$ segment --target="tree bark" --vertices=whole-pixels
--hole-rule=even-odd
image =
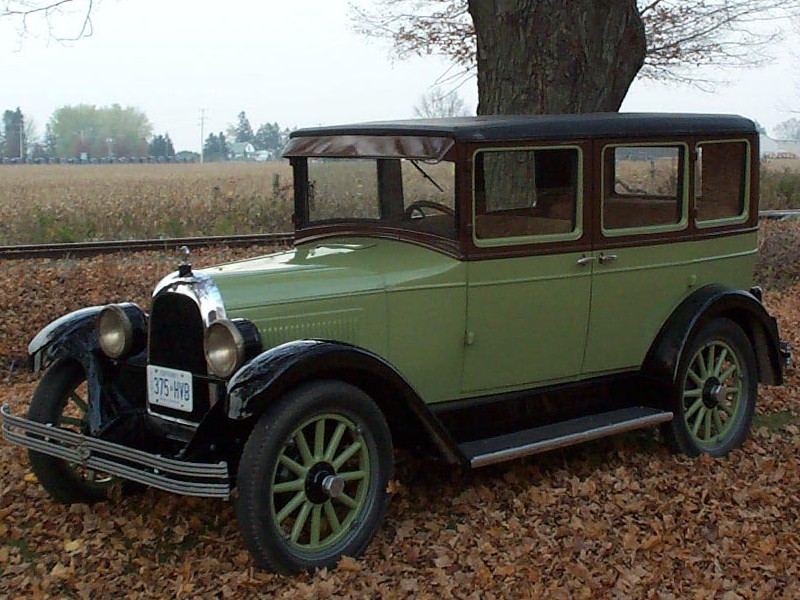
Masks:
[[[479,101],[478,114],[510,114],[575,113],[618,111],[631,84],[644,63],[646,48],[645,31],[635,0],[469,0],[469,10],[473,19],[477,36],[477,61]]]

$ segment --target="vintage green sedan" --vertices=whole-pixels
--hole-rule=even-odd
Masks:
[[[133,481],[180,494],[228,498],[234,488],[241,535],[259,567],[287,573],[334,565],[342,556],[362,553],[379,526],[387,507],[396,447],[458,465],[479,467],[630,430],[660,425],[662,437],[676,452],[721,456],[740,446],[748,435],[760,383],[779,385],[790,354],[752,281],[758,226],[758,134],[752,120],[726,115],[595,114],[591,115],[481,117],[372,123],[296,131],[285,152],[294,169],[296,242],[292,250],[196,271],[186,261],[157,285],[148,312],[132,303],[87,308],[62,317],[41,331],[28,346],[35,370],[45,370],[26,419],[3,408],[3,433],[9,441],[29,448],[33,471],[54,500],[67,503],[104,500],[115,481]]]

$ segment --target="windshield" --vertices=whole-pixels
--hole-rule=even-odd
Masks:
[[[406,159],[308,159],[308,215],[310,224],[368,221],[389,227],[407,229],[452,238],[456,236],[455,213],[455,170],[452,162],[428,163]]]

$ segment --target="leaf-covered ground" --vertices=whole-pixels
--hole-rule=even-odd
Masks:
[[[0,597],[234,597],[323,598],[327,597],[502,598],[800,598],[800,394],[798,370],[791,368],[783,388],[761,388],[756,426],[746,446],[722,459],[689,459],[668,453],[653,432],[641,432],[472,472],[412,461],[399,466],[394,497],[384,525],[362,559],[344,559],[337,570],[290,578],[256,572],[239,538],[231,502],[185,498],[151,490],[139,496],[98,505],[65,507],[51,503],[29,471],[25,451],[0,442]],[[5,382],[0,398],[18,412],[24,412],[36,381],[21,370],[26,343],[39,327],[63,313],[90,304],[132,299],[145,305],[154,282],[173,268],[174,258],[157,252],[70,261],[16,261],[1,263],[0,359]],[[800,263],[796,225],[765,226],[757,277],[767,286],[766,303],[779,320],[783,336],[800,349]],[[205,250],[194,257],[199,265],[253,254],[252,250]]]

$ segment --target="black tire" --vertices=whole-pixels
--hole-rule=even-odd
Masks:
[[[661,429],[671,450],[693,457],[703,454],[723,456],[744,443],[748,435],[756,405],[758,377],[757,362],[754,350],[748,337],[739,325],[729,319],[717,318],[703,325],[693,337],[682,356],[675,385],[676,391],[672,406],[674,418]]]
[[[393,453],[391,435],[383,414],[369,396],[360,389],[341,381],[327,380],[304,385],[288,394],[269,408],[259,419],[245,445],[238,471],[237,521],[243,540],[260,568],[287,574],[334,566],[343,555],[356,557],[362,553],[381,524],[388,504],[387,485],[393,474]],[[331,488],[339,485],[334,479],[360,474],[359,480],[345,482],[341,491],[325,491],[322,482],[331,478]],[[345,496],[349,501],[358,500],[356,508],[342,505]],[[280,486],[298,486],[284,492],[274,491]],[[358,472],[344,472],[352,468],[353,461],[357,464]],[[318,447],[316,441],[320,429],[322,442]],[[313,445],[305,440],[312,431]],[[292,469],[285,466],[295,459]],[[288,511],[299,498],[300,504]],[[342,457],[345,463],[334,467]],[[313,539],[316,522],[316,547]],[[322,531],[328,536],[322,543]],[[356,447],[349,458],[344,457]]]
[[[28,418],[33,421],[66,428],[78,432],[83,432],[82,419],[79,415],[81,409],[75,410],[76,396],[85,404],[88,399],[80,397],[80,389],[85,380],[85,375],[82,365],[73,361],[62,361],[55,364],[46,372],[34,393],[29,409]],[[84,503],[90,504],[108,499],[115,477],[89,470],[52,456],[29,450],[29,458],[32,469],[38,480],[51,497],[56,501],[63,504]],[[65,418],[71,420],[69,424],[62,423]]]

